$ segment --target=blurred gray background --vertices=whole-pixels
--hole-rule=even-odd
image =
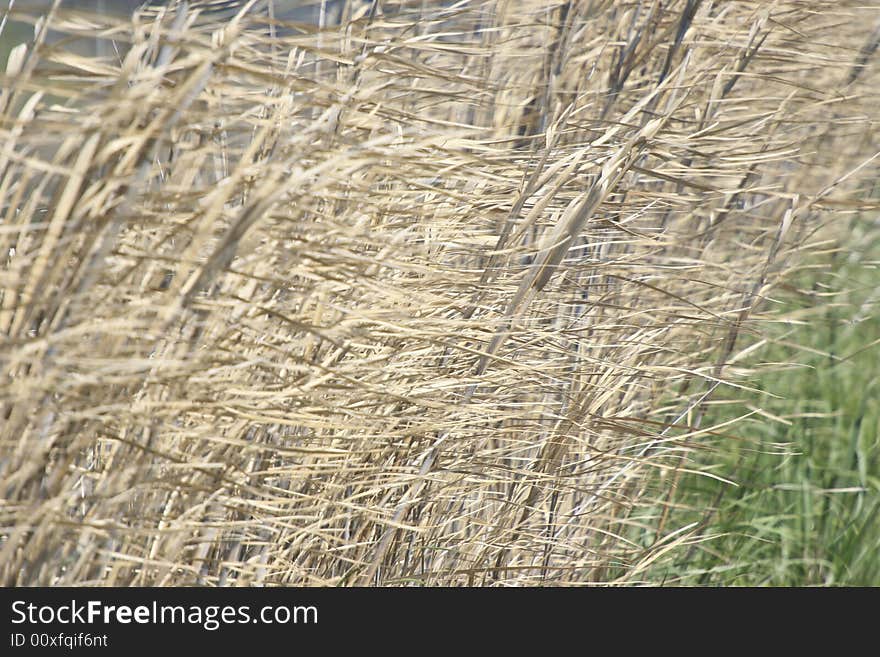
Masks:
[[[323,10],[325,24],[329,24],[338,20],[339,14],[344,4],[342,0],[273,0],[275,16],[284,20],[318,23]],[[137,8],[148,5],[154,7],[172,5],[176,0],[62,0],[62,5],[67,7],[118,15],[130,14]],[[237,9],[246,4],[246,0],[189,0],[190,7],[199,7],[204,13],[215,16],[232,15]],[[1,0],[0,5],[13,6],[17,8],[40,9],[51,6],[51,0]],[[356,0],[352,4],[368,2],[370,0]]]
[[[31,12],[46,11],[52,4],[52,0],[0,0],[0,71],[4,71],[10,50],[18,44],[30,41],[33,37],[33,25],[14,21],[14,10],[27,10]],[[272,0],[272,9],[276,19],[318,25],[331,25],[339,23],[346,0]],[[175,4],[175,0],[62,0],[62,7],[119,16],[131,15],[138,8],[156,8]],[[189,7],[198,10],[203,19],[220,21],[230,19],[248,0],[189,0]],[[96,40],[92,43],[80,42],[73,48],[81,54],[105,56],[112,54],[112,46],[108,42]],[[371,0],[348,0],[353,9],[360,5],[370,4]],[[257,12],[266,13],[267,2],[257,4]],[[57,37],[50,32],[47,42],[52,43]]]

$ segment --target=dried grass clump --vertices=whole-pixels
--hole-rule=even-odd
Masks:
[[[623,539],[650,469],[687,467],[687,454],[701,444],[701,406],[719,385],[747,385],[734,365],[739,335],[754,328],[750,314],[784,273],[824,243],[810,236],[826,222],[868,205],[860,182],[876,176],[876,10],[850,0],[711,1],[501,0],[347,2],[336,23],[320,27],[284,21],[283,2],[251,1],[222,23],[193,3],[139,12],[127,20],[77,13],[55,3],[44,16],[16,4],[8,19],[35,25],[36,41],[13,51],[3,77],[0,206],[0,474],[3,501],[0,570],[5,584],[146,585],[522,585],[633,581],[661,553],[696,538],[693,527],[666,527],[646,547]],[[106,56],[83,54],[98,39]]]

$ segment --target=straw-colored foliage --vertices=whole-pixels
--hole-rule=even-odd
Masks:
[[[743,332],[756,330],[752,313],[783,274],[823,244],[813,235],[819,226],[869,205],[859,183],[876,175],[877,6],[851,0],[515,0],[349,2],[323,27],[280,20],[278,2],[252,1],[220,21],[193,2],[116,19],[17,2],[7,19],[34,26],[34,40],[13,50],[2,79],[0,180],[0,473],[2,508],[0,571],[5,584],[146,585],[522,585],[636,581],[655,558],[699,537],[699,528],[666,526],[646,548],[627,539],[648,471],[686,468],[705,431],[736,431],[701,426],[701,407],[720,385],[749,386],[735,362]],[[83,50],[101,40],[100,57]]]

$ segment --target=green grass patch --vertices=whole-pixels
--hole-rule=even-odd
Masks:
[[[774,295],[783,305],[782,320],[768,327],[769,345],[753,354],[759,373],[749,385],[780,397],[734,390],[729,400],[719,395],[708,407],[702,426],[716,425],[751,412],[751,416],[731,429],[735,436],[719,439],[714,450],[700,454],[700,470],[736,481],[736,487],[704,475],[680,474],[665,524],[668,529],[698,522],[699,535],[709,539],[672,551],[649,570],[648,579],[655,583],[702,585],[880,585],[880,357],[880,321],[877,311],[880,300],[880,241],[876,227],[853,224],[854,246],[835,254],[822,274],[800,275],[790,288]]]

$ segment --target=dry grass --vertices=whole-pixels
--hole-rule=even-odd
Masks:
[[[649,549],[624,540],[648,467],[680,472],[712,427],[701,427],[701,406],[719,385],[749,385],[735,365],[737,336],[755,328],[751,313],[803,253],[823,248],[816,229],[869,203],[859,184],[876,176],[877,9],[855,1],[499,1],[346,3],[341,25],[319,28],[273,20],[274,2],[245,2],[237,19],[213,23],[192,7],[141,13],[128,22],[53,8],[42,22],[26,8],[14,8],[10,18],[36,24],[36,42],[13,52],[2,81],[0,176],[0,480],[2,484],[0,571],[4,583],[99,585],[530,585],[636,581],[657,556],[700,538],[696,528],[663,525]],[[110,42],[106,58],[77,54],[77,42]]]

